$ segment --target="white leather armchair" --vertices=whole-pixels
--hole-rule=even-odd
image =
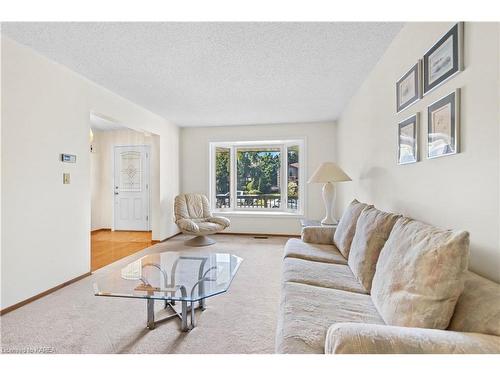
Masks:
[[[175,199],[174,214],[175,212],[175,222],[183,233],[194,235],[195,237],[185,242],[186,245],[193,246],[206,246],[216,243],[212,238],[206,236],[222,231],[230,225],[229,219],[222,217],[216,217],[212,215],[207,197],[201,194],[191,193],[178,195]]]

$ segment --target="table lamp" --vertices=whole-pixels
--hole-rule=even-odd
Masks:
[[[320,223],[324,225],[335,225],[337,222],[332,215],[334,201],[336,192],[334,183],[336,182],[351,181],[351,179],[336,163],[330,162],[323,162],[312,175],[308,181],[308,183],[324,183],[322,190],[322,194],[325,206],[326,214],[325,218]]]

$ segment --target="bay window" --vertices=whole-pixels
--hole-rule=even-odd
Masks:
[[[292,213],[303,214],[304,178],[304,140],[287,140],[285,141],[226,142],[210,142],[210,199],[213,210],[218,211]]]

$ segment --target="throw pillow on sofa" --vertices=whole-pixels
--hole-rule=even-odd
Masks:
[[[372,282],[375,273],[376,265],[378,259],[381,251],[395,223],[402,216],[381,211],[373,207],[367,207],[361,213],[358,219],[354,235],[349,253],[348,264],[351,270],[358,280],[368,292],[371,290]]]
[[[445,230],[407,218],[399,218],[394,226],[389,237],[380,254],[372,284],[371,294],[373,302],[386,324],[402,326],[439,329],[447,329],[458,299],[463,290],[465,274],[467,269],[469,253],[469,232]]]
[[[369,206],[354,199],[349,205],[344,212],[338,224],[334,234],[334,243],[344,257],[347,259],[356,228],[356,224],[359,216],[364,208],[374,206]]]

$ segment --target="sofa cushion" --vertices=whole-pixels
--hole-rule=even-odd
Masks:
[[[284,256],[322,262],[342,264],[347,264],[347,259],[345,259],[334,245],[318,244],[305,243],[299,239],[293,238],[288,240],[285,246]]]
[[[343,322],[359,322],[379,324],[384,324],[372,302],[369,295],[296,283],[285,282],[282,286],[281,300],[276,339],[276,353],[324,353],[324,344],[328,328],[334,323]]]
[[[450,325],[448,329],[456,331],[481,333],[500,336],[500,284],[495,283],[472,272],[467,272],[464,289],[458,300]]]
[[[336,323],[329,328],[325,342],[325,353],[330,354],[467,354],[500,353],[500,337],[490,335],[449,331],[443,330],[370,324],[350,323]]]
[[[469,232],[444,230],[407,218],[399,218],[396,223],[380,254],[372,284],[371,294],[374,303],[386,324],[412,327],[446,329],[450,322],[457,300],[463,289],[465,272],[467,268],[469,252]]]
[[[363,287],[356,279],[350,269],[347,265],[327,263],[317,262],[293,258],[285,258],[283,264],[283,281],[288,282],[296,282],[311,285],[367,294]]]
[[[361,203],[355,199],[348,205],[339,222],[334,234],[334,243],[337,247],[342,255],[346,258],[348,258],[348,256],[352,241],[355,233],[357,221],[359,216],[364,208],[368,207],[368,205]]]
[[[333,244],[333,237],[335,230],[335,226],[307,226],[302,229],[301,237],[302,241],[307,243],[326,244]]]
[[[353,273],[366,290],[370,291],[378,257],[396,221],[402,215],[397,215],[381,211],[373,207],[367,207],[361,213],[358,219],[348,258],[348,264]]]

